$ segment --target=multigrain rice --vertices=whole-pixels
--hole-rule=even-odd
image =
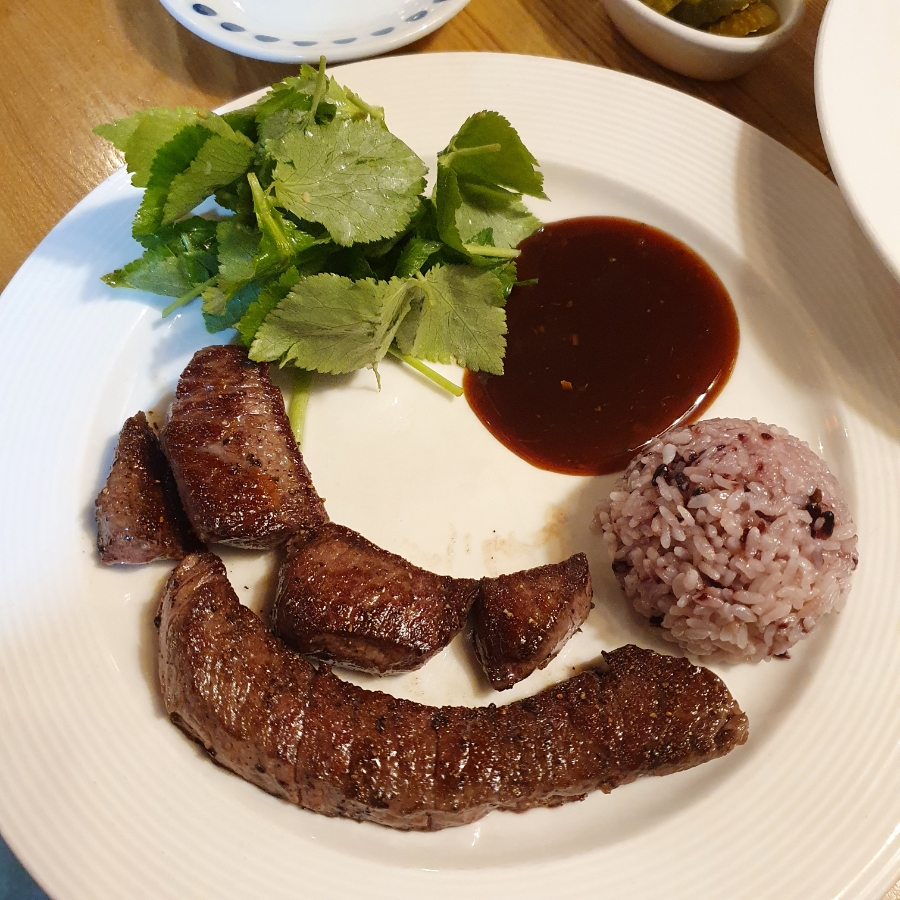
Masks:
[[[807,445],[780,428],[752,420],[712,419],[667,431],[632,461],[607,500],[600,504],[595,521],[610,554],[613,570],[636,609],[690,654],[733,661],[756,661],[785,653],[812,629],[821,616],[843,607],[858,558],[856,530],[837,481],[820,458]]]

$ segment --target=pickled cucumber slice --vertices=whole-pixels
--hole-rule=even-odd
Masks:
[[[772,7],[763,2],[754,2],[742,10],[734,13],[714,23],[707,28],[708,33],[724,36],[735,37],[744,37],[758,32],[764,29],[771,29],[780,24],[780,18],[778,12]]]
[[[643,0],[644,3],[656,11],[665,15],[671,12],[682,0]]]
[[[673,11],[671,17],[684,24],[695,28],[699,28],[716,22],[724,17],[748,7],[754,0],[684,0]]]

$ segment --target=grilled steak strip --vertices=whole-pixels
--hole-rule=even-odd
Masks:
[[[377,674],[415,670],[448,644],[462,628],[478,588],[477,580],[442,577],[416,567],[397,555],[381,549],[351,529],[328,522],[318,528],[301,532],[289,542],[287,556],[282,566],[272,617],[274,631],[291,649],[330,663]]]
[[[142,564],[161,559],[181,559],[189,553],[201,549],[202,545],[193,532],[182,507],[171,470],[144,412],[139,412],[124,423],[119,436],[112,466],[105,485],[95,500],[95,516],[97,524],[97,545],[103,564]]]
[[[324,666],[317,670],[286,648],[234,594],[220,561],[210,553],[186,557],[169,578],[160,606],[160,678],[166,708],[175,723],[209,750],[218,762],[272,793],[319,813],[369,821],[401,829],[433,830],[470,822],[497,808],[518,811],[580,799],[593,790],[609,791],[640,776],[679,771],[723,755],[747,739],[747,719],[717,676],[686,661],[628,645],[605,655],[607,670],[591,669],[533,697],[498,708],[429,707],[340,681]]]
[[[293,437],[280,390],[271,382],[267,367],[250,361],[242,348],[231,346],[212,346],[197,352],[182,374],[168,419],[161,436],[163,448],[170,462],[186,512],[199,536],[207,543],[219,542],[246,548],[266,549],[281,543],[303,526],[317,525],[328,519]]]
[[[585,621],[592,607],[592,584],[586,556],[581,552],[564,561],[494,578],[483,578],[473,609],[473,638],[476,654],[492,686],[497,690],[507,689],[550,662]]]

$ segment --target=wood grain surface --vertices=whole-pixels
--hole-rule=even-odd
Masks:
[[[94,126],[146,106],[181,104],[212,107],[291,74],[297,67],[247,59],[210,45],[177,24],[156,0],[0,0],[0,291],[51,227],[78,201],[121,164],[117,152],[91,132]],[[752,72],[728,83],[705,83],[672,74],[637,52],[614,30],[599,0],[472,0],[462,12],[438,31],[398,52],[407,53],[454,51],[499,51],[566,58],[635,74],[682,90],[722,108],[763,130],[824,172],[829,171],[815,112],[813,85],[813,49],[826,0],[808,0],[808,12],[796,35]]]
[[[92,133],[92,127],[146,106],[181,104],[212,107],[293,73],[297,67],[245,59],[206,43],[176,23],[156,0],[0,0],[0,291],[47,232],[76,203],[122,163],[117,153]],[[827,175],[831,175],[816,117],[813,82],[814,46],[827,0],[808,0],[805,19],[792,39],[749,73],[731,82],[707,83],[672,74],[637,52],[614,30],[599,0],[472,0],[464,10],[437,32],[397,52],[496,51],[565,58],[630,73],[676,88],[730,112],[778,140]],[[900,900],[899,884],[884,900]]]

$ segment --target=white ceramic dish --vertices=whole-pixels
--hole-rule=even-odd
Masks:
[[[783,21],[771,34],[742,38],[722,37],[691,28],[658,13],[640,0],[604,0],[607,11],[614,24],[630,43],[647,56],[667,68],[684,75],[705,80],[727,80],[746,73],[774,50],[790,38],[802,19],[805,9],[805,0],[773,0]]]
[[[153,614],[168,565],[113,572],[97,565],[91,510],[122,421],[138,409],[161,405],[193,351],[209,341],[194,310],[160,321],[160,298],[105,288],[98,277],[136,254],[129,231],[139,194],[120,171],[77,206],[35,251],[0,298],[0,421],[5,422],[0,490],[6,512],[0,529],[0,832],[55,900],[308,898],[326,900],[362,891],[370,898],[594,898],[598,893],[623,900],[757,900],[774,895],[807,900],[879,900],[900,871],[900,716],[898,559],[900,490],[900,288],[874,255],[834,186],[800,159],[747,125],[688,96],[618,73],[556,60],[451,53],[379,60],[342,68],[339,78],[386,108],[391,128],[429,161],[471,112],[490,107],[506,114],[544,165],[551,202],[534,206],[544,219],[585,214],[628,215],[670,231],[708,259],[734,297],[743,335],[736,371],[711,411],[784,424],[824,455],[844,485],[859,525],[861,562],[848,606],[784,661],[718,670],[751,718],[751,740],[727,758],[685,773],[638,783],[555,810],[491,815],[471,826],[430,834],[407,834],[315,816],[282,803],[213,765],[166,720],[157,694]],[[516,687],[509,699],[532,693],[607,649],[630,641],[665,649],[627,609],[588,521],[610,478],[578,479],[536,470],[507,452],[476,421],[463,401],[452,401],[402,368],[384,364],[380,394],[370,373],[319,385],[311,401],[303,452],[332,517],[423,566],[459,575],[494,574],[587,550],[596,583],[596,607],[583,630],[548,669]],[[391,692],[434,703],[486,703],[496,698],[476,676],[463,641],[416,673],[386,683]],[[237,590],[256,607],[273,583],[271,557],[231,552],[226,559]]]
[[[892,0],[830,0],[820,27],[815,64],[815,87],[818,116],[827,154],[837,181],[863,228],[896,275],[900,277],[900,118],[896,111],[900,105],[900,5]]]
[[[264,60],[289,63],[316,62],[322,54],[332,63],[374,56],[402,47],[431,33],[459,12],[470,0],[301,0],[206,0],[202,3],[191,0],[159,0],[171,15],[189,30],[211,43],[238,54]]]

